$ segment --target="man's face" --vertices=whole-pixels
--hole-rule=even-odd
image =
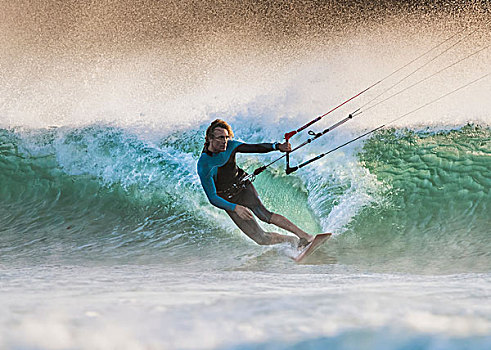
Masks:
[[[222,152],[226,150],[228,141],[229,139],[229,134],[227,130],[219,127],[213,130],[213,136],[210,142],[209,150],[214,153]]]

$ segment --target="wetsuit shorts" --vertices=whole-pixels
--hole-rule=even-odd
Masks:
[[[252,183],[248,181],[245,188],[231,198],[227,198],[228,201],[232,203],[241,205],[248,208],[262,221],[270,224],[273,213],[266,209],[260,200],[257,192]],[[239,217],[239,215],[233,211],[226,211],[227,213],[235,223],[244,233],[257,242],[263,238],[265,233],[258,224],[255,219],[249,220],[245,220]]]

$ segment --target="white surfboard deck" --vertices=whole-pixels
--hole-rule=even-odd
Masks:
[[[332,234],[330,233],[322,233],[324,234],[319,234],[315,236],[315,237],[311,243],[305,247],[305,249],[300,252],[298,256],[293,259],[297,262],[301,262],[307,257],[312,254],[315,250],[321,246],[326,240],[330,238]]]

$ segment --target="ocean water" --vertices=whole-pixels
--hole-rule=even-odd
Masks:
[[[488,74],[491,64],[489,3],[473,1],[400,4],[395,1],[340,2],[142,1],[106,1],[88,4],[33,1],[2,3],[0,27],[0,198],[0,349],[378,349],[491,349],[491,77],[467,84]],[[292,166],[330,150],[382,124],[387,126],[287,176],[281,161],[268,168],[254,182],[264,204],[310,233],[333,232],[333,237],[301,265],[290,259],[298,252],[290,245],[258,246],[243,234],[224,213],[207,202],[196,173],[196,163],[202,150],[206,128],[215,117],[228,120],[238,140],[251,143],[281,141],[285,132],[297,129],[455,34],[452,40],[307,129],[320,132],[362,106],[363,113],[291,155]],[[238,164],[249,172],[278,158],[279,153],[237,155]],[[309,138],[306,130],[290,140],[294,147]],[[407,87],[446,67],[449,67],[413,88]],[[376,102],[406,88],[385,102],[369,109]],[[393,91],[385,90],[407,76]],[[261,222],[265,229],[284,232]],[[451,91],[451,95],[426,105]]]

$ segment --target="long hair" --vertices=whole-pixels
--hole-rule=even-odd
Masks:
[[[209,146],[210,141],[213,137],[213,133],[216,128],[222,128],[227,130],[230,138],[234,138],[234,134],[230,125],[226,122],[220,119],[215,119],[209,126],[206,131],[205,140],[205,149],[207,150]]]

